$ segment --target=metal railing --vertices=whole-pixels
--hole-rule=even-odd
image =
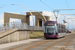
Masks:
[[[34,31],[35,30],[44,30],[44,28],[42,27],[34,26]],[[29,26],[30,30],[32,30],[33,28],[33,26]]]
[[[10,30],[14,28],[21,29],[28,29],[32,30],[32,29],[35,30],[43,30],[45,28],[42,27],[34,26],[34,29],[33,28],[33,26],[28,26],[27,23],[16,22],[12,22],[10,23],[6,23],[2,25],[0,25],[0,33]]]
[[[12,23],[7,23],[0,26],[0,33],[10,30],[14,28],[23,29],[29,29],[27,24],[26,23],[14,22],[10,22]]]

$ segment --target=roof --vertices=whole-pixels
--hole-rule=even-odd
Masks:
[[[57,23],[57,21],[47,21],[44,23],[52,23],[50,22],[54,23]]]

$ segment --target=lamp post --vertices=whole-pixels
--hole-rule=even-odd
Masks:
[[[34,29],[34,19],[32,14],[29,9],[22,5],[18,4],[11,4],[13,5],[17,5],[23,7],[29,11],[33,19],[33,27],[32,32]]]

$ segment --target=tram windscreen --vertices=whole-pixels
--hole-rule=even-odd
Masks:
[[[46,32],[49,33],[55,33],[55,26],[46,26]]]
[[[47,28],[47,33],[54,33],[55,28]]]

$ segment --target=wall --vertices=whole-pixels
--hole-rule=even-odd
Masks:
[[[31,12],[34,16],[35,14],[35,26],[40,26],[39,19],[40,21],[40,18],[43,23],[42,26],[44,25],[45,20],[46,19],[48,21],[50,21],[50,16],[45,16],[43,17],[42,12]],[[30,12],[25,12],[27,13],[25,14],[30,16],[31,15]],[[45,17],[45,19],[44,18]],[[42,20],[43,19],[43,21]]]
[[[9,19],[12,18],[21,19],[22,24],[23,23],[28,23],[26,24],[30,25],[30,20],[28,15],[15,14],[11,13],[6,13],[5,11],[4,16],[4,24],[7,23],[9,23]]]
[[[8,43],[13,42],[25,40],[30,38],[30,30],[24,30],[12,29],[14,30],[10,31],[4,33],[0,35],[0,44],[4,43]]]

